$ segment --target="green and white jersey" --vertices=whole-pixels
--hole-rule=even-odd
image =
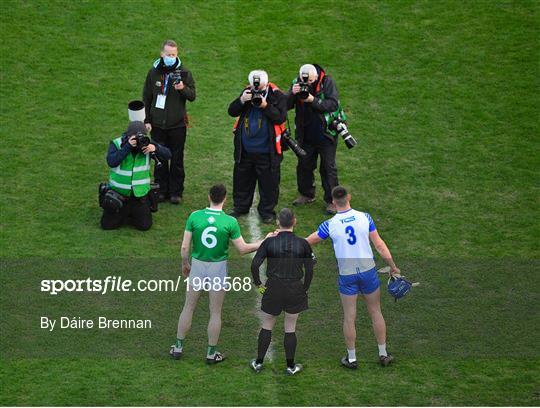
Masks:
[[[224,213],[223,211],[208,208],[191,213],[187,220],[185,230],[192,232],[192,242],[193,244],[192,257],[200,261],[213,262],[218,262],[228,259],[229,240],[233,240],[241,237],[240,227],[236,219]]]

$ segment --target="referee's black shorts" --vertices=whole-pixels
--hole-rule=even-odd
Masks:
[[[290,280],[274,278],[269,278],[266,283],[266,290],[262,298],[261,307],[262,311],[271,315],[278,316],[283,310],[287,313],[292,314],[296,314],[308,309],[308,297],[301,280]]]

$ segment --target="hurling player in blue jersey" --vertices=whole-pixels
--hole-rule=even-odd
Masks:
[[[370,315],[379,350],[379,361],[382,366],[388,366],[394,358],[386,350],[386,326],[380,305],[380,285],[370,243],[371,241],[380,255],[390,267],[392,275],[399,275],[400,271],[395,264],[388,248],[379,235],[370,214],[355,210],[350,207],[351,196],[343,186],[336,186],[332,191],[332,198],[338,212],[335,216],[321,224],[316,232],[310,235],[307,240],[311,246],[331,237],[338,264],[339,275],[338,282],[340,295],[344,312],[343,331],[348,354],[341,359],[341,364],[347,368],[356,369],[358,365],[356,359],[355,343],[356,337],[356,330],[355,325],[358,293],[362,295]]]

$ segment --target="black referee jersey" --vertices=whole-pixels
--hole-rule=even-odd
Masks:
[[[303,286],[306,291],[308,290],[313,276],[313,268],[315,261],[315,257],[309,244],[304,238],[297,237],[292,231],[280,231],[277,236],[265,239],[257,251],[255,256],[252,261],[251,270],[254,283],[258,286],[262,283],[260,279],[260,273],[259,269],[266,258],[267,260],[267,270],[266,274],[269,279],[292,280],[300,280],[304,278]]]

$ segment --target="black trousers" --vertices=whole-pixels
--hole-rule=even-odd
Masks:
[[[233,175],[233,195],[234,209],[240,213],[247,213],[252,205],[256,183],[258,183],[259,195],[259,203],[257,208],[260,215],[263,219],[275,216],[274,209],[278,202],[279,194],[280,172],[280,164],[272,166],[271,158],[270,154],[262,153],[248,153],[244,151],[239,163],[235,163]]]
[[[301,195],[311,198],[315,198],[315,192],[314,171],[317,167],[317,160],[319,155],[321,157],[319,170],[321,178],[325,202],[330,203],[332,202],[331,192],[334,187],[338,185],[338,178],[336,162],[336,157],[337,143],[334,144],[321,144],[317,145],[303,144],[302,147],[308,154],[304,157],[298,159],[297,170],[297,180],[298,190]]]
[[[155,182],[160,185],[160,193],[174,195],[182,196],[184,188],[185,173],[184,168],[184,149],[186,137],[186,127],[181,127],[170,129],[164,129],[153,127],[151,133],[153,139],[157,142],[164,145],[170,149],[172,154],[171,160],[163,163],[162,167],[155,170],[154,174]]]
[[[152,225],[152,216],[148,195],[140,198],[131,197],[125,201],[123,207],[118,211],[113,211],[106,209],[104,209],[101,221],[101,227],[105,230],[117,229],[126,222],[130,221],[135,228],[142,231],[148,230]]]

